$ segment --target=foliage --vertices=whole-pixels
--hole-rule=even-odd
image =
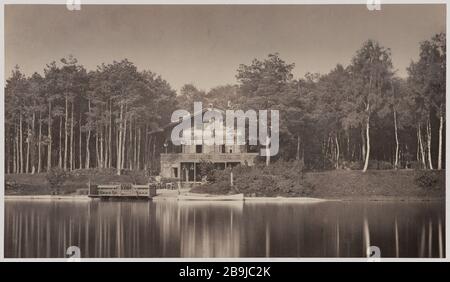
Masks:
[[[207,161],[202,160],[199,164],[201,178],[203,179],[205,176],[207,181],[213,181],[215,180],[214,175],[215,168],[214,163]]]
[[[46,175],[46,178],[49,185],[54,192],[54,193],[59,194],[59,187],[63,185],[70,175],[65,171],[59,168],[51,168]]]
[[[441,183],[442,185],[443,179],[442,174],[441,174],[437,172],[426,170],[423,171],[418,171],[416,174],[415,179],[414,179],[416,184],[420,187],[427,190],[432,189],[439,189],[443,186],[438,184]]]
[[[392,163],[385,161],[384,161],[373,160],[369,161],[369,169],[382,170],[387,170],[392,169],[394,168],[392,164]]]
[[[269,197],[282,196],[288,197],[301,196],[310,196],[314,195],[314,187],[303,179],[302,165],[297,162],[276,161],[269,166],[262,165],[250,166],[240,165],[231,169],[219,170],[214,171],[214,180],[212,183],[200,186],[195,188],[195,192],[205,192],[217,194],[242,193],[247,196],[265,196]],[[233,172],[233,187],[230,186],[230,173]]]
[[[356,52],[347,66],[338,64],[326,74],[307,73],[304,77],[294,77],[295,64],[284,61],[278,53],[237,66],[235,85],[220,85],[207,91],[199,89],[193,84],[185,84],[177,94],[163,78],[148,70],[140,70],[127,59],[101,64],[95,71],[88,71],[72,56],[47,64],[42,75],[35,73],[28,77],[17,66],[11,73],[5,87],[5,172],[10,173],[38,173],[57,167],[70,171],[88,169],[106,170],[118,174],[131,170],[143,170],[149,175],[157,175],[159,171],[159,154],[164,150],[165,136],[159,134],[167,128],[172,112],[179,107],[191,111],[195,100],[224,109],[280,110],[280,147],[278,155],[267,160],[297,161],[310,170],[362,169],[366,166],[373,169],[388,169],[392,166],[423,168],[442,167],[444,153],[442,133],[445,116],[446,35],[442,33],[420,43],[419,58],[411,63],[406,80],[396,76],[391,58],[390,49],[373,40],[366,40]],[[203,173],[211,179],[216,176],[208,169]],[[258,151],[261,145],[255,146]]]

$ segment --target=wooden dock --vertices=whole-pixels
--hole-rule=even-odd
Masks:
[[[89,191],[87,195],[91,198],[110,199],[116,198],[121,199],[127,198],[134,199],[152,199],[156,194],[156,185],[151,183],[144,185],[122,184],[96,185],[88,184]]]

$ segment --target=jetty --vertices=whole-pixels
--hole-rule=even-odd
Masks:
[[[144,185],[137,185],[125,183],[117,184],[97,185],[93,185],[89,183],[88,186],[88,195],[90,198],[111,199],[117,198],[118,199],[123,199],[127,198],[134,199],[152,199],[156,194],[157,184],[151,183]]]

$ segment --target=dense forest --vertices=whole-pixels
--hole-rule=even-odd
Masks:
[[[42,75],[36,73],[27,78],[17,66],[5,84],[5,173],[40,173],[56,167],[66,170],[89,169],[111,169],[119,174],[124,170],[143,170],[152,174],[158,173],[159,155],[163,150],[164,137],[149,133],[160,129],[169,122],[173,110],[181,108],[191,110],[195,100],[221,108],[234,107],[238,109],[278,109],[280,113],[280,153],[275,157],[287,160],[296,159],[312,170],[335,169],[379,169],[394,168],[443,169],[445,153],[445,119],[446,35],[442,33],[422,42],[418,48],[420,57],[409,65],[407,78],[399,78],[392,63],[390,49],[382,46],[377,41],[367,40],[356,52],[348,66],[338,65],[327,74],[309,74],[297,79],[292,73],[295,66],[282,60],[279,54],[270,54],[263,60],[254,59],[251,64],[238,66],[235,85],[218,86],[206,92],[198,89],[192,84],[184,85],[177,94],[165,80],[151,71],[139,71],[133,63],[125,60],[99,65],[96,71],[88,71],[72,56],[47,64]]]

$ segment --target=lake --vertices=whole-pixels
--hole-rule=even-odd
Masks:
[[[5,258],[64,258],[68,246],[79,246],[82,257],[137,257],[142,258],[165,257],[366,257],[367,245],[380,247],[382,257],[445,257],[445,202],[356,202],[352,201],[311,203],[307,204],[293,203],[204,202],[150,201],[111,201],[89,200],[85,201],[17,200],[5,200]]]

